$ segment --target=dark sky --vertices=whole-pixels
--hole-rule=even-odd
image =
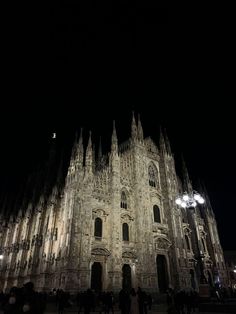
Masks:
[[[232,104],[234,97],[235,88],[220,81],[144,81],[137,83],[131,83],[124,80],[101,80],[75,87],[36,91],[28,95],[20,94],[18,99],[20,104],[17,108],[7,104],[2,107],[1,122],[1,162],[0,166],[1,186],[1,191],[8,191],[13,199],[26,176],[45,160],[49,148],[51,132],[56,131],[60,147],[64,146],[68,152],[74,139],[75,131],[84,126],[86,138],[90,128],[96,142],[101,134],[104,150],[109,147],[112,128],[112,120],[116,119],[118,137],[121,141],[127,139],[130,134],[131,113],[134,109],[136,113],[140,113],[145,136],[150,136],[158,142],[160,124],[166,128],[174,154],[179,161],[182,152],[194,184],[199,178],[205,183],[217,218],[222,244],[225,249],[235,249],[234,230],[235,205],[236,201],[234,180],[235,176],[235,124]]]
[[[50,143],[50,133],[56,130],[59,143],[67,152],[74,139],[75,130],[83,126],[87,133],[90,128],[96,141],[102,135],[104,148],[109,147],[113,119],[117,120],[117,132],[120,140],[126,139],[129,135],[132,109],[140,113],[145,135],[158,140],[160,123],[166,129],[177,160],[182,152],[194,183],[200,178],[206,184],[217,219],[224,249],[236,249],[233,234],[235,219],[235,136],[235,115],[232,110],[235,103],[235,87],[230,78],[234,57],[232,48],[234,35],[229,12],[225,16],[223,8],[189,8],[188,12],[179,8],[171,8],[167,1],[154,4],[139,1],[131,2],[123,1],[93,2],[73,1],[49,1],[46,7],[11,7],[9,17],[5,14],[6,20],[2,42],[4,56],[2,62],[6,69],[2,69],[0,132],[1,153],[0,158],[0,186],[2,193],[8,192],[12,200],[28,174],[36,169],[46,158]]]

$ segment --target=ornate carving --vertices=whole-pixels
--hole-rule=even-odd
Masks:
[[[147,149],[148,152],[153,154],[157,155],[159,154],[158,149],[156,145],[150,137],[149,137],[145,139],[145,145]]]
[[[153,225],[152,230],[153,228],[153,232],[158,232],[158,226],[157,225]]]
[[[135,253],[128,251],[126,251],[122,253],[122,258],[129,258],[136,259],[137,257],[135,254]]]
[[[157,237],[159,238],[156,238],[155,243],[155,247],[158,251],[158,249],[164,250],[168,250],[171,245],[171,243],[169,239],[162,237]]]
[[[191,232],[192,232],[190,228],[189,229],[189,224],[185,224],[187,223],[183,224],[183,233],[190,236]]]
[[[94,255],[110,256],[111,255],[110,251],[106,250],[108,249],[102,248],[94,248],[93,250],[92,248],[91,254]]]
[[[32,241],[31,242],[31,246],[34,246],[35,242],[35,236],[34,234]]]
[[[101,209],[93,209],[93,218],[99,217],[104,218],[105,218],[109,215],[108,214],[105,210]]]
[[[199,234],[200,232],[200,237],[205,238],[206,238],[207,234],[205,230],[203,229],[198,228],[200,229],[199,232],[200,230]]]
[[[134,219],[132,216],[126,213],[125,213],[121,215],[121,219],[125,221],[133,221]]]

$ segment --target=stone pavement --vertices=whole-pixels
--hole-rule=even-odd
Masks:
[[[200,311],[192,312],[192,314],[212,314],[216,313],[219,314],[236,313],[236,311],[231,311],[230,309],[229,313],[226,308],[219,308],[215,311],[212,311],[216,308],[210,308],[209,306],[205,308],[209,311]],[[154,304],[151,311],[150,309],[148,312],[148,314],[167,314],[167,308],[166,304],[157,304],[159,305]],[[70,308],[66,308],[64,312],[64,314],[78,314],[78,308],[75,306],[71,306]],[[46,314],[57,314],[56,307],[51,304],[49,304],[45,313]],[[114,313],[116,314],[121,313],[117,306],[114,309]],[[97,312],[91,312],[91,314],[99,314],[99,311],[95,311]],[[81,314],[85,313],[83,312],[81,312]]]
[[[226,307],[222,307],[218,308],[214,311],[214,307],[210,308],[209,305],[211,305],[207,303],[208,307],[204,307],[209,311],[200,311],[192,312],[192,314],[228,314],[230,313],[235,314],[236,312],[236,311],[230,309],[230,311],[227,311]],[[153,305],[151,312],[149,309],[148,314],[167,314],[167,309],[166,304],[160,304],[158,305]],[[56,308],[54,304],[49,303],[46,310],[44,314],[56,314],[58,313]],[[78,309],[75,305],[65,309],[64,313],[62,314],[78,314]],[[121,313],[117,306],[113,309],[115,314]],[[91,312],[91,314],[99,314],[98,310],[95,312]],[[0,309],[0,314],[4,314],[3,313]],[[81,314],[85,313],[82,310]],[[216,304],[210,304],[213,306]]]

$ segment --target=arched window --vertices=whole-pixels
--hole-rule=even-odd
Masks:
[[[126,195],[124,191],[122,191],[121,196],[121,202],[120,207],[126,209],[128,208],[127,203],[127,199]]]
[[[160,210],[158,206],[156,205],[154,205],[153,208],[154,222],[160,223],[161,221],[160,214]]]
[[[129,241],[129,227],[127,223],[123,223],[122,227],[123,241]]]
[[[186,234],[185,236],[185,240],[188,252],[189,250],[190,252],[190,247],[189,238]]]
[[[155,166],[151,164],[148,169],[149,183],[150,186],[155,187],[157,186],[158,180],[158,175],[157,170]]]
[[[100,237],[101,239],[102,235],[102,220],[100,218],[96,218],[95,220],[94,235],[96,237]]]

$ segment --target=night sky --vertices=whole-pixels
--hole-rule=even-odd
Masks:
[[[232,110],[235,103],[235,87],[233,83],[224,79],[229,78],[235,56],[232,49],[234,34],[230,24],[229,9],[224,18],[222,9],[195,8],[187,13],[181,9],[171,9],[169,3],[160,1],[156,4],[123,1],[93,2],[73,1],[49,1],[46,7],[28,8],[11,8],[4,30],[7,41],[2,44],[5,54],[2,61],[7,71],[2,70],[0,130],[1,153],[0,158],[0,198],[6,193],[13,201],[29,174],[42,166],[47,158],[51,140],[51,132],[57,132],[58,145],[68,158],[76,130],[84,127],[86,140],[90,129],[97,144],[101,134],[104,151],[109,149],[112,129],[112,119],[116,120],[118,137],[120,142],[129,138],[132,112],[140,113],[145,136],[150,136],[158,143],[160,125],[165,128],[169,137],[172,149],[178,162],[182,153],[194,184],[202,180],[208,191],[218,222],[220,236],[224,249],[236,249],[234,232],[235,220],[235,136],[235,115]]]
[[[133,109],[136,114],[140,113],[145,136],[151,136],[157,143],[160,125],[165,128],[169,137],[172,149],[177,159],[177,169],[179,169],[179,162],[182,153],[194,184],[200,179],[206,186],[218,223],[221,241],[224,249],[235,249],[235,238],[234,233],[236,201],[234,180],[235,176],[235,140],[234,136],[235,128],[233,111],[229,108],[233,101],[233,87],[220,81],[145,81],[133,84],[124,80],[99,80],[99,81],[75,87],[46,90],[35,90],[29,94],[19,94],[19,100],[20,106],[14,108],[10,104],[3,106],[1,117],[1,161],[0,166],[1,186],[1,195],[8,194],[13,200],[26,177],[46,160],[50,145],[52,132],[57,132],[57,139],[59,147],[64,149],[68,157],[75,135],[75,131],[83,127],[86,142],[89,129],[97,145],[100,134],[102,136],[103,150],[109,149],[112,129],[112,119],[116,120],[117,131],[119,142],[127,139],[130,135],[130,126]]]

